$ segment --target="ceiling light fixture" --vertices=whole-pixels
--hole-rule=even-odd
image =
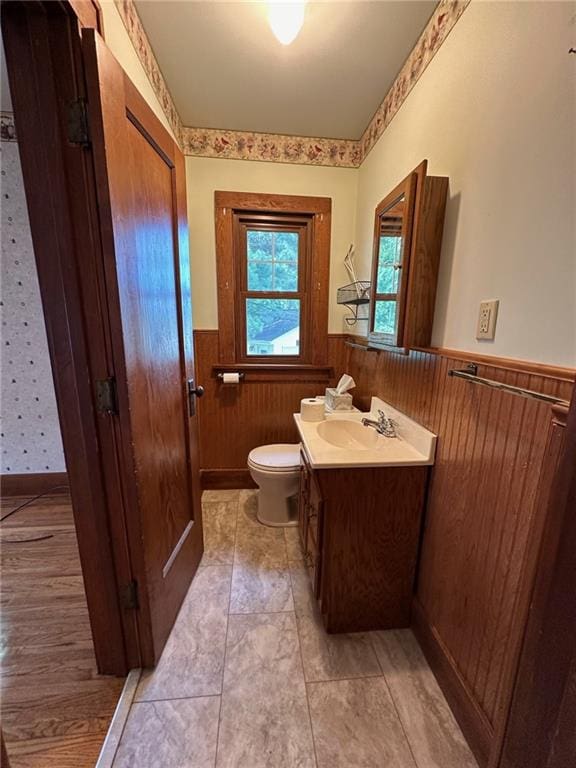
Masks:
[[[298,35],[302,27],[304,20],[306,0],[268,0],[268,18],[269,24],[276,38],[284,45],[288,45],[292,43]]]

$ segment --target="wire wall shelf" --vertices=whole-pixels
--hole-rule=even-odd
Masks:
[[[360,320],[367,320],[369,317],[358,317],[358,307],[369,303],[370,299],[370,289],[371,285],[370,281],[357,281],[337,289],[337,303],[349,307],[353,315],[345,318],[348,325],[354,325]]]

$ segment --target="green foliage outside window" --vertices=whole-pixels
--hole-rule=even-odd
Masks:
[[[248,230],[247,235],[248,282],[248,291],[269,291],[294,292],[298,290],[298,232],[275,232],[255,230]]]
[[[391,335],[395,334],[396,328],[396,323],[397,301],[376,301],[374,321],[374,331],[378,333],[390,334]]]
[[[395,269],[393,265],[400,263],[401,255],[402,238],[398,237],[381,236],[379,246],[378,266],[377,277],[377,293],[386,293],[393,294],[397,293],[400,273],[400,269]]]

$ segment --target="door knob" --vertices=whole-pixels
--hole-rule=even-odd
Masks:
[[[196,387],[194,387],[194,383],[192,379],[189,384],[189,395],[193,396],[194,395],[197,397],[202,397],[204,394],[204,390],[203,386],[200,385]]]
[[[195,397],[202,397],[204,394],[204,388],[201,386],[195,386],[194,379],[189,379],[187,382],[188,403],[190,416],[195,415]]]

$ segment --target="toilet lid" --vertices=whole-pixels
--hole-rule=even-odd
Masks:
[[[252,450],[249,454],[249,461],[256,465],[264,467],[271,470],[284,470],[297,469],[300,464],[300,444],[273,444],[258,447]]]

